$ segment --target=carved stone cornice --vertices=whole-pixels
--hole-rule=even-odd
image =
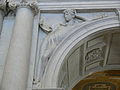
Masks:
[[[37,2],[9,2],[9,5],[8,5],[10,9],[10,10],[15,11],[16,11],[17,8],[21,8],[24,7],[29,8],[34,12],[35,16],[38,12],[39,11],[37,6]]]
[[[39,7],[42,12],[53,12],[54,11],[59,12],[66,9],[70,8],[74,9],[72,8],[79,10],[77,9],[79,9],[81,13],[82,10],[86,11],[84,10],[91,10],[89,9],[94,10],[102,10],[100,9],[104,10],[103,9],[107,10],[111,10],[117,8],[119,8],[120,6],[120,1],[116,1],[112,0],[114,1],[96,1],[84,2],[86,1],[80,2],[53,2],[49,3],[45,2],[42,2],[38,4]],[[80,12],[78,11],[76,11],[78,12]]]

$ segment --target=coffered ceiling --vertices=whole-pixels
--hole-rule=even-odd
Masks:
[[[59,84],[60,86],[65,88],[66,86],[68,87],[70,86],[80,78],[86,74],[88,73],[91,74],[89,73],[102,69],[100,70],[109,69],[118,69],[118,67],[116,67],[120,65],[120,47],[120,32],[116,30],[113,31],[96,34],[95,34],[84,39],[83,42],[85,43],[81,44],[83,45],[77,44],[81,46],[76,48],[73,48],[73,50],[66,60],[61,69],[60,74],[59,80],[60,80]],[[68,88],[64,89],[67,90],[67,89]],[[113,32],[115,31],[116,31],[117,32]]]

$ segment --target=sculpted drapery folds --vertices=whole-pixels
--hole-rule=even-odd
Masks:
[[[76,10],[71,9],[67,9],[62,13],[64,13],[64,17],[66,22],[63,24],[59,24],[59,26],[55,29],[57,30],[51,30],[51,28],[47,26],[42,23],[40,23],[40,28],[42,28],[44,32],[50,33],[45,37],[45,38],[42,43],[40,50],[39,62],[38,60],[37,64],[39,65],[37,65],[39,69],[36,69],[40,71],[35,71],[36,73],[35,72],[36,76],[35,74],[36,77],[33,79],[35,79],[35,83],[36,83],[40,80],[43,75],[45,71],[45,69],[49,60],[50,57],[56,47],[67,35],[70,31],[70,28],[76,24],[79,23],[85,22],[86,20],[86,19],[76,15]],[[48,29],[50,30],[47,30]]]

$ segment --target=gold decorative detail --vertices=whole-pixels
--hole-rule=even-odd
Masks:
[[[120,75],[119,77],[120,73],[120,70],[106,70],[108,71],[103,71],[94,73],[88,76],[79,82],[72,90],[120,90],[120,85],[119,87],[120,83]]]
[[[109,86],[105,84],[94,84],[94,86],[89,86],[89,90],[111,90],[111,86]]]

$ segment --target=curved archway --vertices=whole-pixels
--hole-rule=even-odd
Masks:
[[[120,51],[119,53],[120,47],[120,43],[119,37],[120,39],[120,33],[119,29],[116,28],[112,29],[110,27],[109,31],[105,30],[104,30],[101,32],[97,32],[90,35],[81,40],[80,42],[71,49],[65,58],[63,63],[59,71],[58,80],[58,87],[61,87],[65,89],[66,90],[71,90],[74,86],[75,85],[80,81],[84,79],[84,77],[85,77],[92,73],[105,70],[119,70],[120,68],[120,60],[119,62],[120,56]]]
[[[107,30],[109,31],[111,29],[107,29],[110,28],[119,27],[119,22],[117,17],[106,17],[108,18],[104,18],[100,20],[90,21],[92,22],[87,22],[83,24],[80,27],[79,23],[78,25],[75,26],[77,27],[71,28],[72,32],[68,34],[68,35],[59,45],[55,50],[53,53],[47,66],[47,69],[46,69],[42,83],[42,87],[48,87],[53,88],[57,87],[58,81],[59,70],[60,70],[62,63],[63,65],[64,60],[68,53],[76,44],[89,35],[94,34],[92,33],[99,32],[104,30],[108,31]]]

